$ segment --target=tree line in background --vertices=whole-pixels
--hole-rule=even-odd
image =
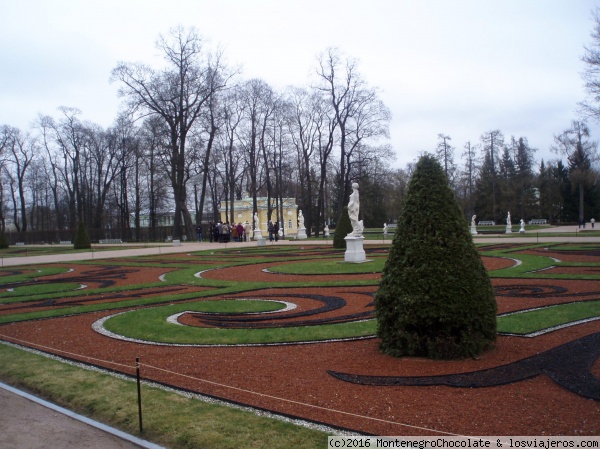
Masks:
[[[398,218],[414,165],[393,169],[394,149],[388,144],[390,113],[374,89],[359,74],[356,61],[331,48],[317,59],[314,81],[310,87],[290,87],[279,92],[261,79],[240,80],[237,72],[224,64],[222,54],[210,52],[193,29],[177,28],[157,42],[166,62],[159,70],[142,64],[118,63],[111,76],[119,85],[125,108],[109,129],[80,119],[79,110],[62,106],[57,117],[40,116],[28,131],[4,125],[0,127],[0,225],[15,234],[13,240],[32,242],[70,240],[79,223],[85,223],[94,240],[109,238],[137,241],[193,236],[195,224],[219,220],[219,206],[225,208],[230,222],[237,221],[233,203],[247,192],[257,211],[257,198],[267,197],[269,219],[283,220],[283,198],[294,197],[304,216],[308,235],[319,235],[325,225],[335,225],[350,193],[352,181],[360,183],[361,217],[367,227],[379,227]],[[596,146],[584,121],[575,121],[555,138],[557,159],[537,163],[525,137],[506,139],[499,129],[485,132],[477,142],[465,142],[459,163],[450,136],[440,133],[437,148],[430,149],[441,163],[467,218],[476,213],[479,219],[501,221],[509,210],[516,219],[544,218],[553,223],[577,222],[594,216],[600,205],[600,188],[595,167]],[[173,218],[165,228],[164,217]]]

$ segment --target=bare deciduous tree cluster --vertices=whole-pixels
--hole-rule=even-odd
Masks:
[[[337,49],[330,49],[317,61],[313,87],[292,87],[280,92],[261,79],[243,80],[223,62],[223,54],[211,52],[194,29],[177,28],[156,43],[166,62],[160,69],[136,63],[119,63],[113,70],[111,80],[119,84],[124,109],[109,130],[82,120],[80,111],[62,106],[59,117],[42,116],[28,135],[9,127],[2,128],[3,179],[1,197],[4,224],[8,217],[20,239],[33,232],[39,232],[27,240],[48,241],[67,239],[78,223],[84,222],[95,240],[106,237],[127,240],[162,239],[167,234],[175,238],[194,235],[195,224],[219,219],[219,207],[225,208],[230,221],[235,221],[233,202],[247,192],[257,210],[257,198],[267,197],[269,220],[283,220],[283,198],[294,197],[304,212],[307,231],[318,234],[324,225],[336,221],[352,181],[393,178],[394,174],[386,162],[394,156],[387,142],[390,113],[373,89],[359,75],[356,61],[344,57]],[[394,193],[384,194],[377,182],[370,182],[380,204],[364,211],[378,221],[390,220],[382,214],[390,207],[382,203]],[[368,181],[363,194],[369,195]],[[165,228],[164,218],[172,219]]]
[[[108,238],[136,241],[191,237],[196,224],[220,220],[220,208],[224,209],[229,221],[235,222],[234,202],[248,194],[256,212],[259,198],[267,198],[269,220],[283,221],[283,198],[295,198],[304,215],[308,235],[319,235],[325,225],[334,226],[348,198],[352,182],[358,182],[361,190],[361,216],[366,226],[379,228],[398,219],[413,164],[403,169],[392,168],[395,151],[388,142],[391,114],[377,93],[360,75],[356,61],[331,48],[316,59],[313,77],[305,87],[292,87],[279,91],[260,79],[243,80],[237,71],[226,65],[222,53],[211,51],[194,29],[176,28],[156,43],[165,61],[159,69],[136,63],[118,63],[110,79],[119,85],[124,108],[109,129],[83,120],[79,109],[60,107],[57,116],[40,116],[27,132],[5,125],[0,127],[0,226],[14,234],[11,241],[46,242],[72,239],[79,223],[85,223],[93,240]],[[429,149],[440,161],[467,218],[476,213],[480,220],[502,221],[509,210],[516,219],[544,218],[553,223],[588,220],[600,211],[596,142],[592,141],[585,121],[573,121],[568,129],[555,137],[557,159],[537,162],[525,136],[506,141],[500,129],[485,132],[477,142],[465,142],[461,156],[462,166],[456,163],[451,136],[440,132],[437,147]],[[591,98],[581,106],[586,114],[597,119],[599,26],[592,35],[594,42],[584,59],[589,70],[584,75]]]

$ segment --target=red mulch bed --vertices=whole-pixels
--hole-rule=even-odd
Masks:
[[[246,347],[188,347],[156,346],[116,340],[97,333],[90,327],[95,320],[115,312],[103,312],[0,326],[1,338],[81,361],[133,374],[136,356],[141,358],[143,377],[174,386],[273,411],[365,433],[381,435],[439,435],[445,433],[468,435],[600,435],[600,402],[576,394],[558,385],[545,374],[500,386],[479,388],[459,388],[444,386],[410,387],[358,385],[335,379],[327,371],[380,376],[425,376],[472,372],[511,363],[600,331],[600,320],[559,330],[533,338],[499,336],[496,347],[477,359],[453,361],[435,361],[419,358],[393,358],[379,353],[377,339],[310,344]],[[503,295],[498,296],[499,313],[547,304],[599,298],[600,282],[589,281],[499,279],[493,281],[495,287],[503,287]],[[375,287],[348,287],[276,289],[250,292],[234,296],[255,298],[275,294],[299,305],[296,311],[317,308],[319,303],[298,294],[339,296],[346,299],[347,306],[318,316],[322,318],[368,310]],[[276,281],[323,280],[327,277],[276,275],[262,272],[263,265],[207,272],[204,277],[235,280],[248,279],[257,280],[272,279]],[[146,274],[151,283],[158,277],[155,269],[144,269],[134,274],[129,273],[117,282],[128,282],[129,276],[137,276],[136,283]],[[513,261],[495,258],[483,258],[488,270],[513,265]],[[600,358],[593,363],[592,374],[600,378]],[[363,275],[344,276],[350,283]],[[194,317],[182,318],[194,324]]]

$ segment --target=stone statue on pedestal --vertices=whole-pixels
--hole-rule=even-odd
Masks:
[[[362,220],[358,221],[360,205],[358,187],[359,187],[357,183],[353,183],[352,186],[353,191],[349,198],[348,209],[348,213],[352,226],[353,231],[350,235],[358,237],[358,236],[362,236],[364,228]]]
[[[256,240],[260,242],[263,240],[262,233],[260,229],[260,224],[257,212],[255,212],[253,217],[254,221],[254,240]]]
[[[306,239],[307,237],[306,231],[304,223],[304,217],[302,213],[302,210],[299,210],[298,215],[298,228],[297,239]]]
[[[364,228],[362,219],[358,221],[360,204],[359,199],[358,184],[353,182],[352,187],[353,191],[349,198],[348,209],[348,213],[352,227],[352,231],[344,239],[346,242],[345,262],[359,263],[366,262],[366,255],[363,246],[363,232]]]

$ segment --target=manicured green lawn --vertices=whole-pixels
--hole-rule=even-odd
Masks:
[[[375,332],[375,320],[324,325],[285,327],[272,327],[264,329],[229,329],[194,327],[183,326],[167,322],[169,316],[186,311],[204,312],[241,313],[279,310],[285,306],[281,303],[272,301],[231,301],[209,301],[140,309],[120,314],[110,318],[104,323],[104,327],[111,332],[130,338],[164,343],[210,345],[263,344],[301,342],[370,336]]]
[[[552,327],[600,316],[600,301],[585,301],[581,302],[555,305],[533,310],[501,316],[498,319],[498,332],[518,334],[527,334]]]
[[[350,274],[373,273],[381,273],[387,259],[383,257],[371,257],[364,263],[349,263],[336,259],[324,259],[312,261],[307,261],[289,264],[275,266],[269,269],[270,272],[303,275],[315,275],[324,274],[328,275],[335,274]]]
[[[0,304],[7,304],[13,302],[40,300],[40,295],[45,295],[77,290],[82,288],[82,284],[66,283],[57,283],[43,284],[37,285],[32,285],[18,286],[8,289],[4,289],[0,290]]]

